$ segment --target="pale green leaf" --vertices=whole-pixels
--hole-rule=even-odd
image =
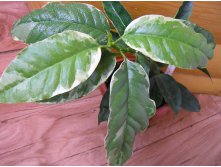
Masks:
[[[110,29],[107,20],[101,11],[91,5],[87,4],[73,3],[65,4],[54,2],[56,3],[50,3],[41,9],[36,10],[30,13],[19,20],[14,25],[12,30],[12,34],[16,40],[18,39],[27,43],[34,43],[38,41],[42,40],[54,34],[62,32],[66,30],[72,30],[82,32],[88,34],[94,38],[100,43],[105,43],[107,40],[107,33]]]
[[[126,29],[124,34],[123,39],[127,45],[149,57],[155,61],[176,66],[182,68],[193,69],[191,68],[204,67],[207,63],[209,58],[213,57],[213,48],[207,42],[207,41],[203,35],[195,32],[192,28],[183,23],[182,20],[175,19],[158,15],[147,15],[139,18],[130,23]]]
[[[80,98],[88,94],[93,91],[98,87],[104,82],[106,81],[109,76],[110,76],[114,69],[116,64],[116,61],[115,54],[112,53],[107,50],[105,50],[102,52],[102,56],[100,61],[94,72],[92,74],[87,80],[80,84],[76,87],[70,91],[67,92],[42,101],[40,102],[55,103],[59,103],[69,101],[75,99]]]
[[[52,36],[44,40],[31,45],[21,51],[8,67],[0,79],[0,102],[6,103],[25,102],[32,102],[50,98],[59,94],[64,93],[76,87],[90,77],[99,63],[101,56],[101,49],[95,40],[91,37],[89,35],[74,31],[69,30]]]
[[[137,63],[125,60],[114,74],[111,81],[110,90],[110,113],[108,121],[108,132],[107,136],[105,140],[105,146],[106,148],[108,161],[110,165],[122,165],[128,160],[132,153],[132,148],[134,141],[136,133],[145,129],[148,125],[148,120],[155,112],[155,103],[149,97],[149,80],[147,75],[143,68]]]

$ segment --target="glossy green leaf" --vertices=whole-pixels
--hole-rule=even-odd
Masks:
[[[185,88],[182,84],[178,83],[177,83],[179,86],[181,91],[182,97],[182,101],[181,106],[185,109],[191,112],[199,112],[200,110],[200,105],[196,97],[189,92],[187,88]]]
[[[194,2],[188,1],[184,1],[178,11],[175,17],[177,19],[179,19],[188,20],[192,13],[193,3]]]
[[[110,113],[108,121],[108,132],[107,136],[105,140],[105,145],[107,153],[107,158],[110,165],[121,165],[125,163],[132,154],[132,148],[134,141],[136,133],[145,129],[148,125],[148,120],[155,112],[155,103],[149,97],[149,83],[148,76],[140,65],[134,62],[128,61],[130,60],[125,60],[121,65],[119,69],[115,72],[112,78],[110,88]]]
[[[100,106],[100,111],[98,115],[98,122],[99,124],[104,121],[108,121],[110,111],[109,107],[109,103],[110,89],[108,89],[105,93],[103,97],[102,98]]]
[[[21,51],[8,67],[0,79],[0,102],[6,103],[25,102],[32,102],[50,98],[59,94],[64,93],[76,87],[90,77],[99,63],[101,56],[101,49],[95,40],[91,37],[89,35],[74,31],[69,30],[62,33],[56,34],[44,40],[31,45]]]
[[[16,22],[12,30],[12,34],[16,40],[18,39],[27,43],[34,43],[38,41],[42,40],[54,34],[62,32],[66,30],[72,30],[82,32],[88,34],[94,38],[100,43],[105,43],[107,40],[107,33],[110,29],[107,20],[103,14],[103,13],[93,6],[88,4],[82,4],[76,3],[68,4],[56,3],[50,3],[41,9],[36,10],[25,16]]]
[[[132,19],[128,12],[127,11],[119,1],[104,1],[103,3],[103,7],[106,14],[111,21],[114,26],[120,35],[122,35],[123,34],[125,29],[127,26],[132,20]]]
[[[201,34],[196,32],[190,27],[185,24],[180,20],[162,16],[158,15],[147,15],[139,18],[130,23],[126,29],[124,34],[123,39],[127,45],[149,57],[153,60],[159,62],[176,66],[182,68],[193,69],[191,68],[204,67],[207,63],[209,57],[210,59],[213,55],[213,50],[211,46],[207,44],[205,37]]]
[[[198,33],[202,34],[206,39],[207,40],[207,44],[211,46],[210,47],[214,49],[216,45],[214,38],[212,33],[211,33],[207,30],[199,26],[198,25],[185,20],[183,20],[183,23],[187,25],[188,26],[192,27],[195,32]],[[213,57],[210,57],[208,54],[208,58],[211,58]]]
[[[116,64],[116,60],[115,55],[107,50],[105,50],[102,52],[102,56],[100,61],[94,72],[92,74],[87,80],[80,84],[76,87],[70,91],[67,92],[42,101],[40,102],[55,103],[59,103],[68,101],[82,97],[88,94],[93,91],[104,82],[106,81],[109,76],[110,76],[114,69]]]
[[[164,99],[168,105],[172,108],[175,113],[179,112],[182,101],[182,97],[181,92],[179,86],[175,80],[170,76],[166,74],[158,74],[160,75],[156,75],[154,78],[161,93],[161,94],[164,98]]]
[[[208,76],[211,80],[212,79],[210,74],[208,70],[206,69],[208,68],[198,68],[198,69]]]

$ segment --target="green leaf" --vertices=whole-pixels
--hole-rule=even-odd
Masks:
[[[156,107],[158,108],[162,105],[163,101],[163,97],[161,93],[159,88],[158,88],[155,77],[151,77],[153,78],[150,78],[150,91],[149,95],[150,93],[150,98],[155,101]]]
[[[196,24],[192,23],[188,21],[183,20],[183,23],[186,24],[186,25],[191,27],[196,33],[200,33],[201,34],[206,38],[208,46],[209,44],[211,48],[214,49],[216,45],[214,38],[212,33],[211,33],[207,30],[201,27]],[[208,58],[213,58],[209,56],[208,56]]]
[[[196,97],[189,92],[187,88],[185,88],[182,84],[178,83],[177,83],[179,86],[181,91],[182,97],[182,101],[181,106],[185,109],[191,112],[199,112],[200,110],[200,105]]]
[[[0,102],[6,103],[29,102],[37,101],[50,98],[59,94],[64,93],[76,87],[90,77],[99,63],[101,56],[101,49],[94,39],[88,35],[78,32],[69,30],[62,33],[56,34],[44,40],[31,45],[21,51],[8,67],[0,79]]]
[[[65,102],[82,97],[88,94],[93,91],[98,87],[104,82],[106,81],[109,76],[110,76],[114,69],[116,64],[116,60],[115,55],[107,50],[105,50],[102,52],[102,56],[100,61],[94,72],[92,74],[87,80],[80,84],[76,87],[70,91],[66,92],[67,93],[60,94],[49,99],[47,99],[39,102],[56,103],[60,103]]]
[[[141,54],[138,54],[137,52],[136,57],[136,62],[141,65],[147,74],[148,76],[150,71],[150,66],[151,66],[150,64],[150,60],[145,56]]]
[[[123,40],[119,40],[118,42],[113,45],[114,48],[118,50],[120,50],[124,52],[131,52],[135,51],[133,50],[128,46],[127,46]],[[119,34],[115,32],[111,32],[113,41],[115,41],[119,39],[120,38]]]
[[[206,69],[208,68],[197,68],[204,73],[211,79],[212,79],[210,74],[208,70]]]
[[[114,74],[111,81],[110,90],[110,113],[108,123],[108,132],[107,136],[105,140],[105,144],[106,148],[108,161],[110,165],[121,165],[125,163],[132,154],[132,148],[134,141],[136,133],[145,129],[148,125],[148,120],[155,112],[155,103],[149,97],[149,81],[147,75],[143,69],[140,65],[134,62],[128,61],[130,60],[125,60]]]
[[[188,20],[192,13],[193,3],[194,2],[188,1],[184,1],[178,11],[175,17],[177,19],[179,19]]]
[[[155,61],[176,66],[182,68],[193,69],[191,68],[203,67],[207,64],[208,58],[212,58],[213,54],[213,50],[210,44],[209,46],[204,36],[200,34],[195,32],[192,28],[186,25],[180,20],[162,16],[158,15],[147,15],[139,18],[130,23],[126,29],[124,34],[123,39],[127,45],[149,57]]]
[[[101,101],[100,107],[100,111],[98,115],[98,122],[99,124],[104,121],[108,121],[110,111],[109,108],[109,103],[110,89],[108,89],[105,93]]]
[[[15,39],[18,39],[27,43],[34,43],[38,41],[42,40],[54,34],[62,32],[66,30],[72,30],[82,32],[88,34],[94,38],[100,43],[104,44],[107,40],[107,33],[110,29],[107,20],[101,11],[91,5],[85,4],[74,3],[70,4],[64,4],[55,2],[57,3],[50,3],[41,9],[36,10],[25,16],[21,19],[17,21],[13,27],[12,34]]]
[[[179,86],[175,80],[170,76],[166,74],[158,74],[160,75],[156,75],[154,78],[161,93],[161,94],[164,98],[164,99],[168,105],[172,108],[174,112],[178,113],[179,112],[182,101],[182,97],[181,92]]]
[[[125,29],[127,26],[132,20],[132,19],[128,12],[127,11],[119,1],[104,1],[103,3],[103,7],[106,14],[111,21],[114,26],[120,35],[122,35],[123,34]]]

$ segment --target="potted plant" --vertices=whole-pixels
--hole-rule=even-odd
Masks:
[[[148,128],[149,119],[155,114],[156,109],[167,103],[175,113],[178,113],[181,107],[194,112],[200,111],[200,107],[196,98],[181,84],[175,81],[170,75],[175,68],[198,69],[210,75],[205,67],[209,59],[213,58],[213,51],[215,47],[215,43],[211,33],[188,20],[192,10],[192,2],[184,2],[173,19],[159,15],[146,15],[133,20],[129,14],[120,2],[111,2],[105,1],[103,6],[106,16],[99,10],[90,4],[72,3],[68,4],[56,3],[49,3],[41,9],[33,11],[16,22],[13,27],[12,32],[14,39],[24,41],[28,46],[20,52],[3,73],[0,79],[0,103],[36,102],[43,103],[60,103],[76,99],[86,95],[97,88],[106,81],[109,86],[101,102],[101,109],[98,118],[100,122],[108,120],[108,127],[105,145],[109,165],[122,165],[131,157],[135,134]],[[162,67],[167,67],[166,74],[162,72]],[[110,27],[107,18],[112,22]],[[121,60],[116,56],[121,55]],[[130,52],[130,57],[126,56]]]

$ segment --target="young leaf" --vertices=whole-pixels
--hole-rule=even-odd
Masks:
[[[106,14],[111,21],[114,26],[120,35],[123,35],[124,31],[127,26],[132,20],[132,19],[128,12],[127,11],[119,1],[104,1],[103,3],[103,7]]]
[[[173,111],[177,113],[179,112],[182,101],[182,97],[181,92],[179,86],[175,80],[170,76],[166,74],[158,74],[160,75],[156,75],[154,78],[157,84],[159,91],[160,89],[161,94],[164,98],[164,99],[167,103],[173,110]]]
[[[80,84],[76,87],[70,91],[66,92],[67,93],[60,94],[49,99],[47,99],[39,102],[48,103],[60,103],[69,101],[75,99],[79,98],[88,94],[93,91],[104,82],[106,81],[109,76],[110,76],[114,69],[116,64],[116,60],[115,55],[107,50],[105,50],[102,52],[102,56],[100,61],[94,72],[92,74],[87,80]]]
[[[162,16],[158,15],[147,15],[139,18],[130,23],[126,29],[124,34],[123,39],[127,45],[136,50],[140,52],[154,60],[159,62],[176,66],[182,68],[193,69],[191,68],[203,67],[207,64],[208,58],[212,58],[213,54],[213,49],[207,42],[204,36],[200,34],[195,32],[192,28],[186,25],[180,20]]]
[[[37,101],[50,98],[59,94],[64,93],[76,87],[90,77],[99,63],[101,56],[101,49],[94,39],[88,35],[78,32],[69,30],[62,33],[56,34],[44,40],[31,45],[21,51],[8,67],[0,79],[0,102],[5,103],[28,102]]]
[[[185,109],[191,112],[199,112],[200,110],[200,105],[196,97],[189,92],[187,88],[185,88],[182,84],[178,83],[177,83],[179,86],[181,91],[182,97],[182,101],[181,106]]]
[[[70,4],[64,4],[55,2],[57,3],[50,3],[41,9],[36,10],[25,16],[21,19],[17,21],[13,27],[12,34],[14,38],[18,39],[27,43],[34,43],[38,41],[42,40],[54,34],[62,32],[66,30],[72,30],[82,32],[88,34],[94,38],[100,43],[105,43],[107,39],[107,33],[110,29],[106,18],[100,10],[91,5],[87,4],[74,3]]]
[[[175,17],[177,19],[179,19],[188,20],[191,15],[193,6],[193,2],[189,1],[184,1],[178,11]]]
[[[110,165],[121,165],[126,162],[132,153],[132,148],[134,141],[136,133],[140,131],[145,129],[148,125],[148,118],[152,116],[155,111],[155,103],[149,97],[149,81],[147,75],[143,69],[140,65],[134,62],[128,61],[130,60],[125,60],[121,65],[119,69],[115,72],[112,78],[110,88],[110,113],[108,121],[108,132],[107,136],[105,140],[105,144],[106,148],[108,161]]]
[[[109,108],[109,100],[110,92],[110,88],[108,88],[108,89],[105,93],[101,101],[100,107],[100,111],[98,115],[98,122],[99,124],[104,121],[108,121],[110,111]]]

